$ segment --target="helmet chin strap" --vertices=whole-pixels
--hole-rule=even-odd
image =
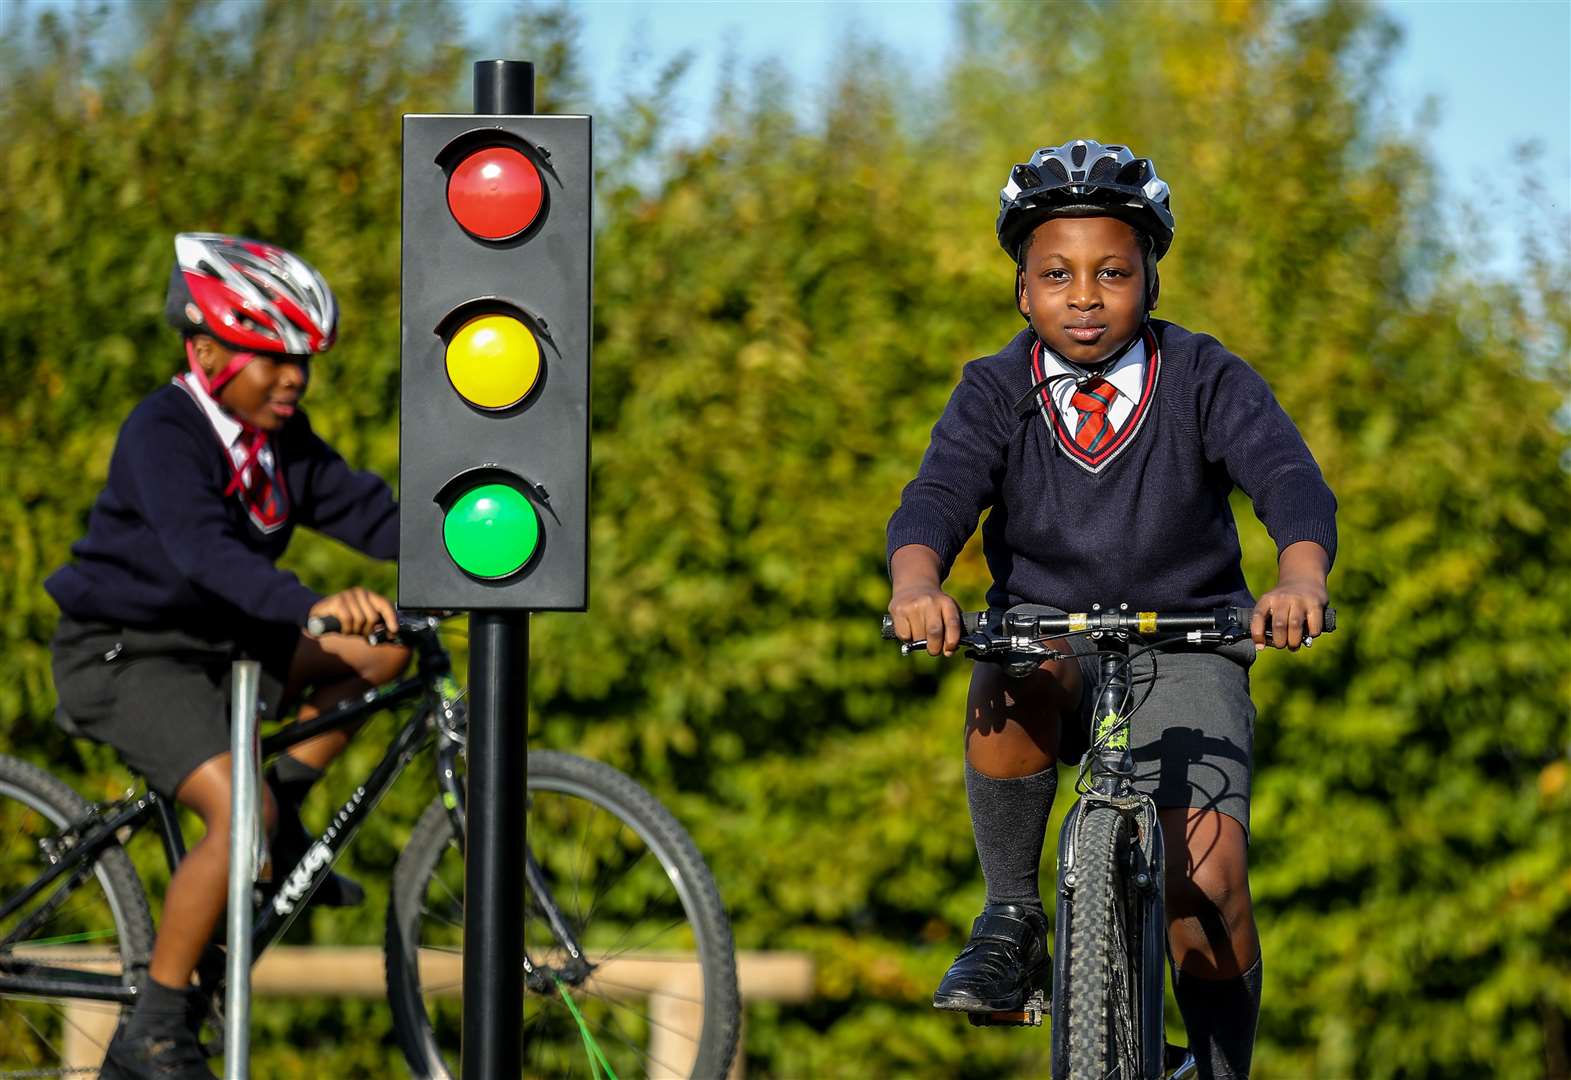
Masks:
[[[231,479],[223,492],[226,497],[244,487],[246,473],[258,463],[261,454],[268,444],[268,436],[265,431],[237,416],[235,417],[248,441],[242,462],[237,466],[226,452],[224,457],[231,470]],[[255,353],[237,352],[220,372],[209,377],[198,362],[193,342],[188,338],[185,342],[188,361],[192,374],[210,397],[218,404],[218,391],[256,357]]]
[[[209,376],[201,366],[197,358],[194,343],[189,337],[185,341],[185,348],[191,372],[210,397],[217,401],[217,396],[221,388],[239,374],[241,370],[257,358],[256,354],[248,352],[235,352],[227,365],[216,374]]]

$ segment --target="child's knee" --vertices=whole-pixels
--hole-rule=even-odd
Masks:
[[[1179,918],[1195,918],[1218,917],[1230,924],[1248,916],[1251,906],[1247,880],[1247,868],[1242,859],[1233,859],[1219,853],[1214,854],[1194,865],[1186,859],[1169,861],[1167,866],[1165,902],[1169,915]]]

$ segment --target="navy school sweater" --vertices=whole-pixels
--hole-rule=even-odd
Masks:
[[[1212,338],[1160,320],[1151,320],[1157,358],[1147,357],[1146,390],[1106,455],[1091,463],[1064,429],[1055,433],[1051,405],[1020,415],[1014,408],[1033,385],[1034,333],[1027,327],[997,354],[970,362],[937,424],[916,478],[907,486],[887,529],[888,555],[906,544],[923,544],[938,553],[945,577],[986,509],[982,548],[993,579],[986,602],[996,608],[1026,601],[1076,611],[1128,602],[1142,609],[1201,609],[1254,602],[1242,574],[1239,538],[1228,498],[1235,485],[1248,495],[1279,551],[1296,541],[1312,540],[1336,556],[1335,499],[1302,438],[1259,374]]]
[[[237,618],[302,625],[319,595],[273,563],[283,554],[297,525],[307,525],[376,558],[393,559],[398,551],[398,507],[387,484],[374,474],[352,470],[339,454],[313,432],[303,409],[271,436],[276,476],[282,476],[287,518],[265,531],[255,523],[238,493],[224,495],[233,473],[224,449],[197,403],[180,387],[168,383],[140,402],[122,426],[110,463],[107,484],[92,507],[86,536],[71,548],[72,560],[49,577],[44,586],[65,614],[80,620],[99,620],[122,625],[224,632]]]

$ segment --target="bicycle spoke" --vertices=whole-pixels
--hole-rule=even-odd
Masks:
[[[696,996],[674,993],[666,989],[651,990],[646,984],[638,984],[618,982],[607,979],[596,972],[583,985],[592,984],[626,992],[623,996],[640,996],[644,994],[658,994],[663,997],[690,1004],[701,1005],[705,999],[702,995]]]
[[[598,911],[602,902],[643,860],[647,852],[647,848],[633,860],[625,865],[615,879],[606,885],[595,899],[590,911],[577,925],[581,927],[589,925]]]
[[[33,1033],[40,1043],[50,1051],[52,1055],[58,1058],[63,1058],[62,1053],[36,1025],[29,1018],[26,1013],[19,1013],[23,1022]]]
[[[651,1061],[667,1073],[677,1075],[678,1071],[671,1063],[653,1058],[645,1048],[635,1043],[616,1020],[614,1013],[606,1013],[606,1021],[617,1029],[608,1033],[637,1054],[640,1058]],[[656,1028],[679,1036],[690,1042],[696,1042],[689,1033],[662,1023],[658,1023],[646,1014],[637,1012],[632,1006],[607,995],[590,992],[590,996],[602,1001],[612,1008],[640,1016],[649,1027]]]
[[[674,823],[654,816],[663,812],[646,793],[628,792],[630,781],[605,767],[542,750],[543,770],[531,770],[527,834],[542,877],[531,868],[523,899],[524,946],[533,971],[555,985],[526,990],[523,1018],[529,1075],[634,1079],[658,1075],[723,1075],[735,1042],[735,988],[719,977],[715,946],[730,950],[729,933],[714,933],[716,903],[711,880],[700,923],[688,894],[675,888],[676,873],[702,886],[708,876],[687,838],[685,851],[670,839]],[[461,906],[454,902],[453,867],[427,843],[419,872],[424,891],[404,901],[415,909],[415,944],[451,959],[462,950]],[[430,1052],[404,1042],[407,1054],[440,1056],[443,1071],[456,1075],[457,1047],[454,999],[436,997],[449,987],[428,980],[444,970],[421,959],[407,969],[427,975],[417,986],[424,1011],[413,1016]],[[581,950],[582,960],[574,959],[569,945]]]
[[[613,959],[619,956],[645,948],[648,944],[676,927],[685,924],[685,918],[677,917],[668,925],[659,931],[653,936],[637,944],[624,949],[620,946],[634,930],[634,926],[629,926],[614,945],[597,953],[604,959]]]
[[[461,906],[456,907],[458,918],[437,911],[429,906],[422,906],[421,914],[428,916],[448,926],[459,930],[463,930],[462,910]]]
[[[576,850],[579,856],[573,872],[573,883],[572,906],[574,914],[574,925],[581,926],[585,925],[587,920],[582,914],[582,909],[579,899],[580,888],[582,877],[583,856],[588,847],[585,843],[589,832],[590,818],[585,814]],[[589,916],[593,916],[593,908]]]
[[[608,1013],[595,1027],[611,1038],[625,1046],[641,1059],[649,1059],[647,1051],[631,1039],[612,1014]],[[575,1020],[573,1024],[561,1023],[557,1025],[564,1031],[569,1033],[565,1039],[574,1047],[571,1060],[576,1064],[577,1058],[577,1049],[581,1044],[581,1032]],[[531,1042],[537,1049],[537,1061],[545,1057],[547,1052],[540,1052],[541,1042],[538,1036]],[[674,1075],[676,1070],[665,1064],[665,1071]],[[536,1027],[544,1026],[543,1013],[541,1019],[537,1020]],[[553,1015],[558,1015],[565,1010],[565,1005],[563,1009],[553,1009]],[[553,1044],[547,1043],[549,1050],[560,1050]],[[608,1004],[614,1004],[607,999]]]
[[[59,910],[92,872],[85,864],[73,871],[51,896],[22,919],[12,931],[0,940],[0,948],[4,948],[29,937],[33,932],[65,914]]]

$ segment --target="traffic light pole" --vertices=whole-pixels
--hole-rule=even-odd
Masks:
[[[469,705],[467,760],[463,995],[462,1080],[493,1080],[521,1075],[523,1040],[523,852],[526,824],[528,615],[526,611],[473,611],[470,616]],[[475,113],[524,114],[534,112],[534,65],[519,61],[494,60],[475,63]]]
[[[467,755],[462,1080],[489,1080],[522,1074],[523,964],[523,890],[527,701],[528,612],[473,612],[470,616],[469,721]]]

